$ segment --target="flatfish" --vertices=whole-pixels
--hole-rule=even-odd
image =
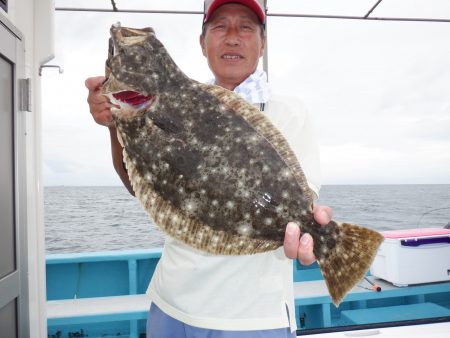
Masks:
[[[326,226],[317,225],[312,212],[313,196],[298,160],[283,136],[265,115],[238,95],[218,86],[202,84],[187,77],[176,65],[161,42],[156,37],[153,28],[136,29],[112,25],[109,54],[106,64],[106,79],[101,92],[120,108],[112,108],[113,118],[123,150],[123,158],[135,195],[152,220],[167,234],[197,249],[218,255],[234,255],[253,254],[276,249],[283,245],[286,225],[292,221],[298,223],[303,233],[310,233],[314,241],[314,252],[334,304],[338,305],[349,290],[365,275],[384,237],[372,230],[351,224],[332,221]]]

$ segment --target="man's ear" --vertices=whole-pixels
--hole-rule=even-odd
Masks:
[[[206,54],[205,41],[204,36],[202,33],[199,38],[199,41],[202,49],[202,53],[206,58]]]
[[[262,42],[259,54],[259,57],[262,57],[264,53],[264,51],[266,47],[266,35],[264,35],[263,39],[262,37]]]

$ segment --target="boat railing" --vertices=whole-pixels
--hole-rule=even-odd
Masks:
[[[161,255],[162,249],[149,249],[147,250],[136,250],[48,255],[46,261],[48,330],[50,338],[57,337],[72,332],[82,336],[83,332],[89,332],[89,337],[120,333],[137,338],[145,329],[145,321],[151,301],[145,294],[148,285]],[[369,281],[378,283],[381,287],[381,292],[373,291],[369,282],[362,280],[347,296],[338,309],[332,303],[318,265],[304,266],[294,260],[293,273],[296,314],[295,319],[300,332],[325,328],[393,321],[432,317],[450,317],[450,282],[426,284],[407,287],[397,287],[389,283],[368,276]],[[80,332],[81,326],[84,331]]]

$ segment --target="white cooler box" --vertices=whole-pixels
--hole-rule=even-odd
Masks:
[[[414,229],[390,231],[382,232],[385,238],[379,249],[376,257],[370,269],[371,274],[376,277],[388,281],[397,286],[444,281],[450,281],[450,230],[441,228],[423,228],[419,229]]]

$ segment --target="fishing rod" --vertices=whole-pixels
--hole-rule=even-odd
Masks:
[[[436,208],[428,211],[422,214],[420,219],[419,220],[418,225],[419,227],[424,216],[431,213],[436,211],[450,209],[450,207],[439,207],[441,208]],[[450,229],[450,222],[444,227],[449,227]]]

